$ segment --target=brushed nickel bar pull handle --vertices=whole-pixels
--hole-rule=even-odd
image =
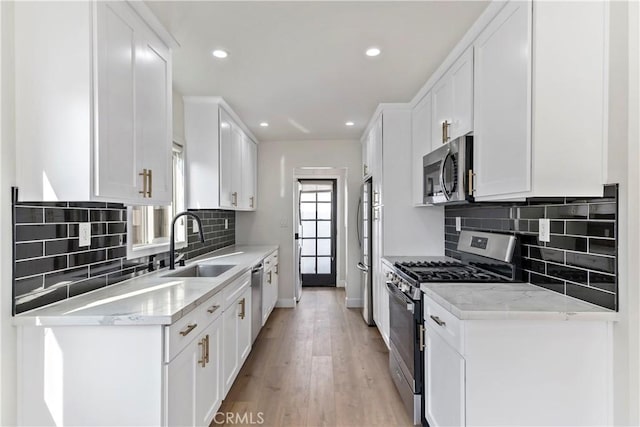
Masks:
[[[276,264],[275,267],[275,273],[276,275],[279,274],[279,264]]]
[[[198,346],[202,347],[201,348],[201,357],[197,362],[200,366],[204,368],[206,365],[205,346],[205,338],[204,338],[198,342]]]
[[[180,331],[180,335],[185,336],[186,336],[197,327],[197,323],[191,323],[193,324],[188,324],[186,328],[182,331]]]
[[[425,331],[425,327],[421,324],[419,327],[419,347],[420,351],[424,351],[425,347],[425,336],[424,338]]]
[[[445,124],[446,126],[446,121],[444,121],[441,126],[442,128],[442,144],[446,143],[446,131]]]
[[[207,310],[208,313],[212,314],[220,308],[220,305],[214,305],[210,307]]]
[[[240,300],[241,309],[242,309],[240,314],[239,315],[240,318],[243,319],[245,318],[245,304],[246,306],[245,298],[242,298],[241,302]]]
[[[468,174],[468,179],[469,193],[472,194],[475,192],[474,185],[474,174],[472,169],[469,169]]]
[[[151,198],[152,198],[152,171],[150,168],[148,171],[148,197]]]
[[[237,194],[238,194],[237,192],[233,192],[232,195],[232,206],[237,206]]]
[[[206,344],[205,351],[205,362],[208,363],[209,363],[209,348],[210,338],[208,334],[205,337]]]
[[[254,196],[251,196],[250,199],[250,207],[253,208],[254,208]]]
[[[143,188],[142,191],[139,191],[139,194],[142,194],[143,198],[146,198],[147,196],[148,191],[147,190],[147,178],[148,174],[147,169],[143,169],[143,172],[138,174],[138,175],[142,177]]]
[[[269,271],[268,274],[268,283],[271,284],[272,282],[272,271]]]
[[[446,326],[446,322],[442,321],[438,316],[430,315],[430,318],[437,324],[442,327]]]

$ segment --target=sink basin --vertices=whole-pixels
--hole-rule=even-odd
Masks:
[[[217,265],[198,264],[188,268],[182,269],[173,273],[167,274],[163,277],[216,277],[222,274],[237,265]]]

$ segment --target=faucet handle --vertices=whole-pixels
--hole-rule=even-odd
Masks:
[[[179,264],[179,266],[185,266],[185,261],[184,257],[185,257],[184,253],[179,253],[175,259],[175,262]]]

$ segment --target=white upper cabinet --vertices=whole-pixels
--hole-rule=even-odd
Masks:
[[[475,43],[476,54],[475,69],[475,122],[474,143],[475,197],[481,197],[489,195],[528,192],[531,188],[531,108],[530,78],[531,62],[530,33],[531,29],[531,2],[517,2],[509,3],[483,32]]]
[[[188,194],[188,207],[193,209],[214,208],[221,208],[233,210],[257,210],[257,145],[252,136],[224,101],[218,97],[184,97],[185,117],[185,128]]]
[[[474,151],[475,187],[476,200],[505,200],[529,197],[578,196],[601,196],[607,177],[606,167],[608,148],[607,134],[609,19],[609,2],[536,2],[513,1],[507,4],[476,40]]]
[[[411,166],[412,172],[412,201],[414,205],[423,205],[424,200],[423,191],[423,157],[437,147],[432,147],[432,95],[429,91],[413,109],[411,114],[412,128],[412,162]]]
[[[433,149],[440,145],[473,131],[473,48],[469,47],[434,86],[432,90],[432,139]]]
[[[76,200],[100,200],[139,204],[165,204],[171,202],[172,184],[171,173],[171,36],[155,23],[149,25],[142,17],[151,15],[145,5],[120,2],[52,2],[38,3],[24,2],[15,6],[15,40],[16,140],[17,182],[21,199],[37,201]],[[55,53],[34,55],[33,52],[49,52],[52,40],[56,41]]]

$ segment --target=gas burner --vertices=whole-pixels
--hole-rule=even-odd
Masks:
[[[410,280],[417,284],[424,282],[505,282],[510,280],[475,266],[455,261],[413,261],[409,262],[396,262],[394,266]]]

